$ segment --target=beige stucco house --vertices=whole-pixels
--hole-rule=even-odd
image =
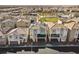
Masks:
[[[27,20],[23,19],[19,19],[18,21],[17,19],[16,26],[18,28],[13,29],[9,32],[7,34],[8,41],[9,45],[23,45],[21,44],[27,43],[29,32],[29,28],[26,28],[29,26]]]
[[[49,33],[49,42],[55,42],[53,41],[60,42],[66,42],[67,40],[68,28],[63,25],[64,24],[58,23],[56,24],[50,28]]]
[[[67,21],[69,22],[65,22],[64,25],[65,26],[69,29],[68,34],[68,41],[71,42],[75,39],[73,38],[74,36],[75,30],[73,30],[73,28],[76,23],[75,21]]]
[[[7,33],[8,43],[10,45],[18,45],[16,44],[20,45],[26,42],[27,44],[28,36],[28,30],[30,29],[26,28],[22,28],[18,27],[20,28],[16,28]]]
[[[46,42],[47,42],[47,37],[48,29],[47,25],[46,25],[42,23],[34,23],[36,24],[32,24],[30,27],[30,39],[32,39],[34,43],[35,42],[42,42],[40,43],[44,42],[43,43]]]
[[[69,39],[70,42],[79,42],[79,23],[78,23],[74,24],[74,25],[71,31]]]

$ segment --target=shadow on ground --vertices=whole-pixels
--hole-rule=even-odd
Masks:
[[[40,50],[38,49],[45,49],[43,48],[28,48],[24,49],[21,48],[17,49],[0,49],[0,54],[6,54],[7,52],[16,53],[16,52],[24,50],[25,52],[30,51],[28,52],[33,51],[36,53]],[[52,48],[52,47],[48,49],[56,50],[60,52],[73,52],[78,54],[79,52],[79,47],[54,47]]]
[[[56,47],[52,48],[49,49],[53,49],[58,51],[61,52],[73,52],[78,54],[79,52],[79,47]]]

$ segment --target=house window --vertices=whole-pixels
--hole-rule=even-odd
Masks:
[[[51,34],[51,37],[59,37],[61,35],[57,34]]]
[[[60,31],[61,36],[63,36],[64,30],[66,29],[61,28]]]
[[[22,34],[20,36],[24,37],[26,35]]]
[[[65,29],[61,28],[61,32]]]
[[[12,38],[11,34],[9,37],[10,38]]]
[[[22,39],[24,38],[20,36],[19,38]]]
[[[56,29],[52,29],[52,32],[56,32]]]
[[[25,38],[25,35],[24,34],[20,34],[20,37],[18,38],[23,39],[24,36]]]
[[[37,29],[35,29],[33,31],[35,35],[37,33]]]
[[[16,34],[13,35],[14,39],[18,39],[18,35],[14,35]]]
[[[47,35],[43,34],[37,34],[37,37],[45,37]]]
[[[19,37],[15,36],[15,40],[16,39]]]
[[[45,28],[43,28],[41,27],[39,31],[40,34],[45,34]]]
[[[41,32],[45,32],[45,29],[43,28],[40,29]]]

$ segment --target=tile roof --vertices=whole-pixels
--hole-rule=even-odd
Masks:
[[[55,25],[50,28],[68,28],[62,24],[55,24]]]
[[[23,34],[27,34],[27,33],[29,29],[27,28],[16,28],[12,30],[7,34],[14,34],[12,33]]]
[[[66,22],[68,23],[64,23],[64,27],[65,26],[71,30],[76,23],[74,22]]]
[[[2,21],[2,23],[5,23],[9,21],[11,22],[15,22],[10,19],[5,19],[7,20]]]
[[[79,29],[79,23],[76,23],[73,27],[73,29]]]
[[[49,22],[45,22],[45,24],[47,24],[49,28],[50,28],[55,25],[55,23]]]

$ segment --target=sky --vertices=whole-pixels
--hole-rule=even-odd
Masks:
[[[0,5],[78,5],[79,4],[79,0],[0,0]]]

